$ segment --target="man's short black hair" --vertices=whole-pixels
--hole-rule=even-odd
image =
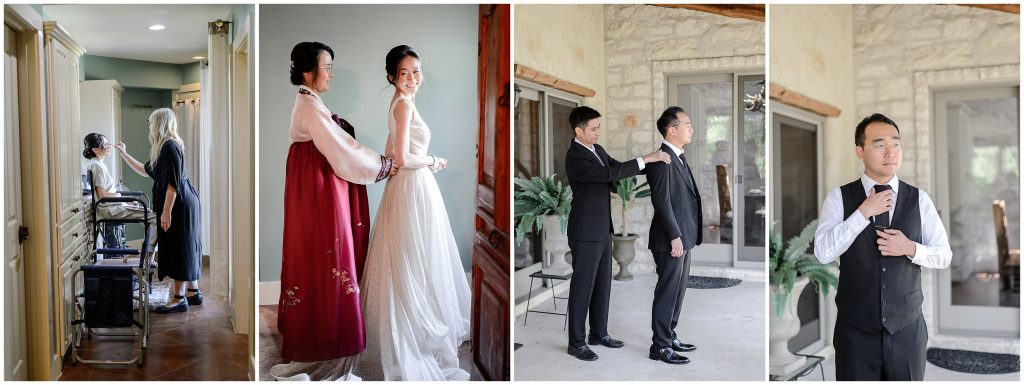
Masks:
[[[584,128],[590,120],[592,120],[601,117],[600,113],[592,108],[585,106],[579,106],[570,111],[569,120],[572,129],[579,128]]]
[[[899,133],[899,129],[897,125],[894,121],[882,114],[878,113],[875,113],[865,118],[856,126],[855,135],[855,146],[864,146],[865,136],[865,129],[869,124],[879,122],[891,125],[897,129]]]
[[[657,128],[663,137],[665,137],[667,132],[667,128],[672,125],[678,123],[677,113],[685,113],[684,109],[680,107],[676,106],[671,106],[665,110],[656,122]]]

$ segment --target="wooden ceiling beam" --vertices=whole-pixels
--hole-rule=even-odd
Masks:
[[[722,16],[752,20],[761,22],[765,21],[765,4],[654,4],[657,6],[671,8],[678,8],[714,14]]]

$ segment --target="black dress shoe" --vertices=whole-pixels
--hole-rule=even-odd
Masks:
[[[696,350],[696,346],[695,345],[683,343],[677,339],[676,339],[671,342],[671,348],[676,351],[681,352],[688,352]]]
[[[568,354],[573,356],[580,360],[587,361],[594,361],[598,359],[597,354],[592,351],[587,345],[583,345],[576,347],[570,345],[567,350]]]
[[[588,344],[593,345],[597,345],[599,344],[611,348],[620,348],[624,346],[623,342],[612,338],[609,336],[597,337],[592,334],[588,334]]]
[[[678,354],[669,347],[664,347],[656,351],[652,350],[649,353],[649,358],[653,360],[659,360],[669,364],[686,364],[691,361],[686,357]]]
[[[155,313],[164,314],[179,312],[184,312],[188,310],[188,302],[181,296],[175,295],[174,297],[178,299],[183,299],[176,304],[176,305],[169,307],[166,304],[154,309]]]
[[[198,305],[202,305],[203,301],[203,297],[201,291],[198,289],[187,289],[188,292],[194,292],[194,295],[186,296],[187,301],[190,306]]]

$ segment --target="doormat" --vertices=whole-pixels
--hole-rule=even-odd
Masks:
[[[1019,372],[1020,360],[1019,355],[982,352],[936,348],[928,348],[927,353],[927,361],[935,365],[953,371],[975,374],[1001,374]]]
[[[743,280],[717,277],[695,276],[691,276],[688,281],[687,288],[700,289],[713,289],[733,287],[741,283]]]

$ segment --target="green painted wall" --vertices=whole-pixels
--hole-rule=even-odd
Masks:
[[[182,84],[182,65],[174,64],[88,55],[83,55],[82,66],[84,73],[84,80],[97,80],[116,79],[124,88],[136,88],[179,89]]]
[[[200,82],[201,75],[200,74],[200,64],[201,63],[197,62],[180,65],[181,69],[181,79],[182,84],[189,84],[196,83]]]
[[[148,139],[148,127],[146,123],[153,110],[160,108],[172,106],[171,92],[166,90],[135,88],[126,88],[122,95],[121,109],[122,127],[121,140],[125,143],[128,153],[141,162],[145,163],[149,158],[150,145]],[[122,161],[122,181],[129,190],[142,191],[152,198],[152,179],[142,176],[131,170],[127,164]],[[128,226],[126,239],[142,239],[141,226]]]

